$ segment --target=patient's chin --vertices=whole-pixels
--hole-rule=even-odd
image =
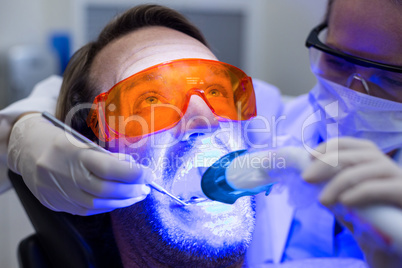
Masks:
[[[254,227],[254,201],[250,198],[239,199],[231,209],[213,204],[208,204],[203,208],[191,208],[187,211],[183,210],[178,211],[170,207],[166,208],[157,200],[150,196],[143,201],[129,208],[117,210],[111,214],[114,224],[114,231],[118,235],[117,242],[121,251],[131,251],[129,255],[143,258],[145,254],[159,263],[173,266],[180,265],[213,267],[220,266],[228,267],[242,262],[247,248],[251,240]]]
[[[177,251],[201,258],[219,260],[224,256],[232,262],[242,259],[251,241],[255,223],[254,214],[254,206],[251,198],[245,198],[233,205],[229,205],[217,202],[203,202],[195,205],[181,206],[165,206],[155,201],[156,204],[153,216],[155,220],[160,222],[160,229],[158,230],[161,238],[165,244]]]
[[[204,202],[188,205],[184,207],[172,205],[167,208],[162,205],[157,206],[155,216],[161,223],[164,239],[168,242],[175,242],[180,249],[195,248],[198,244],[203,250],[207,244],[214,251],[220,250],[225,251],[228,246],[240,246],[244,245],[247,247],[251,240],[254,227],[254,213],[253,204],[250,198],[239,199],[234,206],[214,201]]]

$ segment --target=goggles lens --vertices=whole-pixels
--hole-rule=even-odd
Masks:
[[[218,61],[199,59],[183,59],[166,62],[146,69],[118,83],[107,92],[100,94],[95,98],[93,108],[90,112],[86,122],[101,141],[108,141],[119,138],[139,138],[148,134],[172,128],[181,120],[187,109],[191,96],[196,95],[202,98],[219,120],[248,120],[256,115],[256,103],[254,91],[251,79],[241,70],[231,65]]]
[[[402,66],[391,65],[373,61],[347,54],[326,45],[325,42],[327,29],[326,25],[320,25],[313,29],[307,39],[306,44],[309,47],[311,67],[314,74],[346,87],[350,87],[353,82],[359,82],[368,94],[377,97],[398,102],[402,102]]]
[[[359,81],[366,90],[366,93],[373,96],[397,102],[402,102],[402,73],[387,71],[371,67],[365,67],[354,64],[344,59],[321,51],[313,47],[310,50],[310,59],[312,71],[317,75],[331,81],[349,88],[354,79]]]

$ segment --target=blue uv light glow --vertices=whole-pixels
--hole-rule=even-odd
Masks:
[[[231,205],[223,204],[218,204],[218,201],[213,203],[217,203],[217,205],[212,205],[214,206],[208,205],[207,205],[204,203],[199,203],[195,205],[202,207],[206,213],[213,214],[219,214],[228,212],[232,210],[232,206]]]

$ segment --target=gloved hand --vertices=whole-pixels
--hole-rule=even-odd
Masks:
[[[23,177],[25,183],[34,195],[45,206],[55,211],[61,211],[79,215],[90,215],[112,211],[116,208],[129,206],[144,199],[150,193],[150,188],[144,184],[146,176],[151,176],[151,172],[145,169],[131,161],[121,161],[112,155],[96,151],[77,141],[69,134],[58,128],[37,113],[24,116],[16,122],[10,136],[8,151],[8,162],[9,168]],[[71,144],[70,140],[75,140],[75,144]]]
[[[339,138],[330,141],[317,147],[316,150],[322,152],[326,149],[325,153],[319,159],[315,159],[304,171],[302,175],[306,181],[312,183],[327,182],[319,198],[321,203],[329,207],[339,222],[349,229],[365,254],[365,258],[370,267],[400,267],[402,260],[402,238],[400,231],[402,200],[402,170],[391,158],[378,149],[376,145],[370,141],[353,138]],[[339,164],[334,167],[325,163],[335,163],[337,159]],[[351,209],[358,205],[357,209]]]
[[[302,176],[307,182],[314,183],[328,181],[319,198],[321,203],[327,206],[332,205],[338,202],[346,206],[360,206],[381,203],[396,205],[402,208],[402,169],[388,156],[378,149],[376,145],[370,141],[353,138],[341,138],[331,140],[325,144],[320,145],[315,149],[322,152],[326,147],[327,150],[320,159],[314,160],[312,164],[303,172]],[[334,167],[325,163],[332,162],[338,158],[338,165]]]

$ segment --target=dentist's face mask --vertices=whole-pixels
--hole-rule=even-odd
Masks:
[[[194,95],[200,96],[220,121],[233,120],[248,120],[256,115],[256,102],[251,78],[238,68],[222,62],[202,59],[180,59],[156,65],[137,73],[113,86],[109,91],[98,95],[95,99],[93,107],[87,119],[88,124],[101,141],[110,141],[115,139],[124,138],[132,140],[139,139],[143,136],[172,128],[181,120],[187,109],[190,99]]]
[[[368,139],[375,142],[385,153],[402,146],[402,67],[384,64],[349,55],[329,47],[319,40],[319,34],[326,26],[321,24],[311,32],[306,43],[310,50],[310,59],[312,71],[316,75],[318,83],[310,93],[309,99],[314,108],[321,111],[319,127],[319,132],[323,139],[327,139],[340,136],[350,136]]]

